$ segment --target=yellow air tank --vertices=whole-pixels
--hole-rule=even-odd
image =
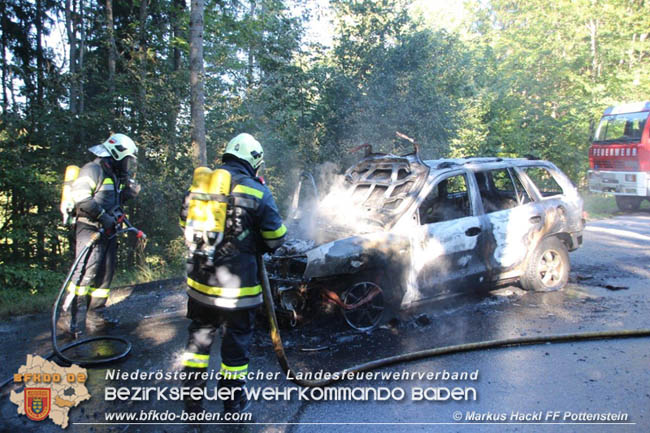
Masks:
[[[192,182],[190,189],[190,199],[186,221],[185,234],[186,241],[194,244],[202,238],[205,240],[204,236],[210,224],[209,200],[210,201],[208,192],[210,185],[212,170],[206,167],[199,167],[194,170]]]
[[[209,234],[208,236],[210,245],[218,245],[223,239],[226,221],[228,197],[230,193],[231,175],[227,170],[221,169],[216,169],[211,175],[209,191],[210,197],[210,214],[212,218],[211,225],[208,229]]]
[[[80,170],[79,166],[73,165],[67,166],[65,171],[61,199],[60,210],[63,216],[63,224],[68,225],[71,219],[71,214],[74,209],[74,202],[71,194],[72,184],[78,177]]]

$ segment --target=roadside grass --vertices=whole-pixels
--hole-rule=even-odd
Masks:
[[[610,217],[620,212],[616,204],[614,196],[609,194],[604,194],[594,193],[587,191],[581,191],[581,195],[584,200],[584,211],[587,212],[587,220],[593,220],[602,219]]]
[[[4,319],[13,316],[34,313],[38,313],[51,310],[52,307],[63,279],[63,276],[61,281],[46,286],[42,289],[32,290],[33,289],[5,288],[0,290],[0,319]]]
[[[584,201],[584,209],[587,213],[587,220],[595,220],[607,218],[618,215],[622,215],[625,213],[618,209],[614,196],[610,194],[593,193],[588,191],[581,191],[580,193]],[[644,200],[641,205],[642,210],[650,209],[650,202]]]
[[[0,288],[0,319],[5,319],[14,316],[36,313],[50,312],[59,290],[65,278],[64,274],[49,272],[48,276],[39,280],[37,287],[29,287],[18,284],[6,285]],[[117,271],[110,288],[126,286],[181,276],[184,271],[177,267],[163,266],[147,266]]]

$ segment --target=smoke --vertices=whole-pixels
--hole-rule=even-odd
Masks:
[[[311,177],[307,175],[299,177],[291,204],[289,216],[293,237],[313,240],[318,244],[346,236],[382,230],[382,223],[377,219],[376,209],[364,204],[365,192],[355,191],[351,182],[346,181],[343,171],[336,163],[326,162],[315,167]]]

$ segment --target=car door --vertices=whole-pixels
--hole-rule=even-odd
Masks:
[[[532,240],[543,224],[543,210],[539,204],[532,200],[531,196],[518,177],[516,171],[507,167],[483,169],[475,170],[475,175],[482,207],[487,222],[488,244],[486,261],[491,280],[496,280],[508,278],[511,271],[515,270],[526,258]]]
[[[407,292],[402,305],[424,300],[441,298],[457,294],[472,287],[479,282],[487,268],[479,251],[485,229],[477,212],[474,180],[464,171],[447,174],[437,179],[418,208],[418,223],[412,243],[412,265]]]

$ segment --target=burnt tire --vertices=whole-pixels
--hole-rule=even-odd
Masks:
[[[615,198],[617,206],[621,211],[635,211],[639,209],[643,199],[641,197],[625,196],[619,196],[618,194]]]
[[[383,292],[379,286],[373,282],[367,281],[361,281],[353,285],[344,292],[342,301],[346,304],[354,304],[360,301],[373,292],[377,293],[372,299],[359,307],[350,311],[342,308],[341,312],[347,324],[354,329],[364,332],[368,332],[375,328],[381,321],[383,317],[385,308],[386,307]]]
[[[546,292],[560,290],[567,284],[570,269],[570,265],[567,247],[561,240],[555,237],[549,237],[542,240],[532,254],[529,260],[525,271],[521,278],[521,284],[524,290]]]

